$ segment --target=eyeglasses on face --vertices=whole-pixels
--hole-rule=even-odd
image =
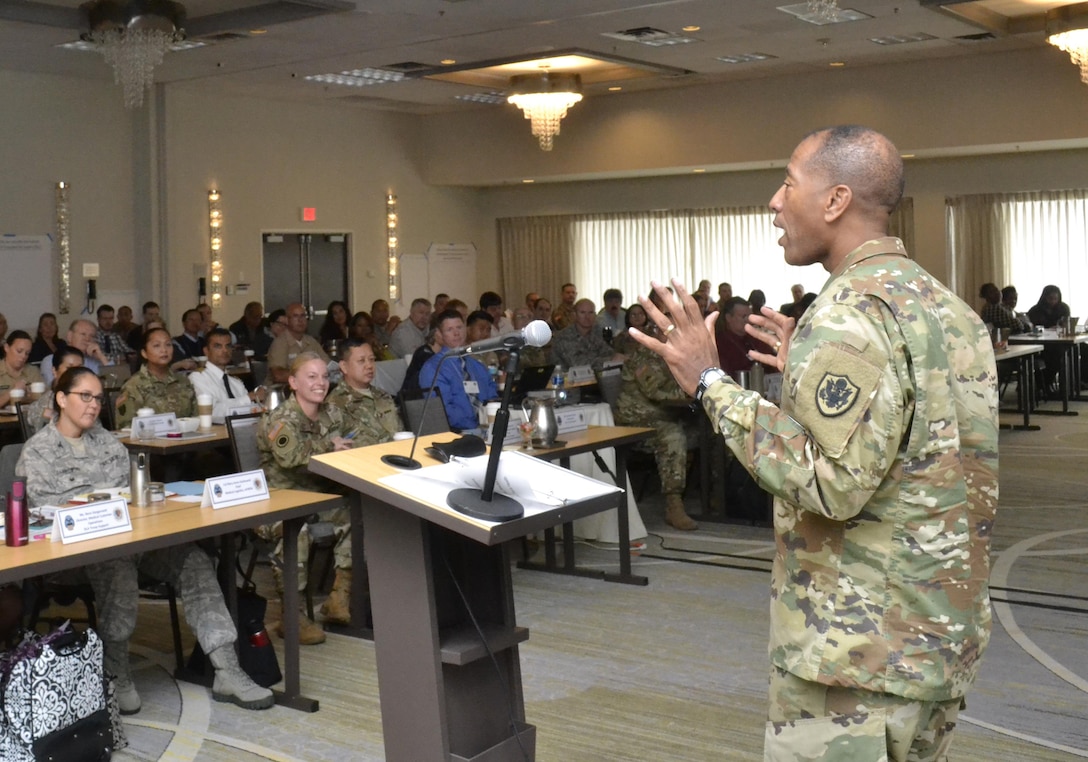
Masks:
[[[88,391],[82,391],[78,392],[69,392],[68,394],[76,396],[85,404],[89,404],[93,401],[98,403],[99,406],[103,406],[106,402],[106,398],[104,394],[98,394],[96,395]]]

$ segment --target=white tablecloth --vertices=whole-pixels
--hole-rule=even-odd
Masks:
[[[575,536],[583,539],[614,543],[619,542],[617,518],[617,511],[613,509],[574,521]],[[624,473],[623,478],[626,484],[627,506],[631,541],[648,536],[642,520],[627,476]],[[598,468],[591,453],[571,457],[571,468],[580,473],[610,484],[614,483],[611,477]],[[610,426],[615,425],[611,409],[607,403],[579,405],[586,413],[587,423],[591,425]],[[609,448],[598,451],[602,459],[614,474],[616,469],[614,449]]]

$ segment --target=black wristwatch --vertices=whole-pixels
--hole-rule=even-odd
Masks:
[[[696,400],[701,403],[703,397],[709,386],[725,378],[728,374],[720,368],[716,367],[711,367],[704,370],[701,375],[695,394]]]

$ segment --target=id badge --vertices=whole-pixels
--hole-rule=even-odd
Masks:
[[[464,391],[469,395],[479,395],[479,385],[477,381],[471,380],[467,380],[463,382]]]

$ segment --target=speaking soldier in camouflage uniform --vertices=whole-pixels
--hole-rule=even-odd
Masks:
[[[261,463],[270,487],[343,494],[345,488],[308,470],[310,456],[351,448],[351,441],[343,436],[349,432],[341,410],[324,402],[329,386],[327,362],[316,353],[304,352],[295,357],[289,370],[288,382],[294,394],[288,400],[262,417],[258,425],[257,442]],[[345,508],[323,512],[322,518],[335,524],[338,538],[334,553],[336,569],[351,569],[351,548],[348,539],[349,515]],[[277,588],[282,604],[282,522],[260,527],[259,534],[266,539],[277,542],[272,558]],[[300,591],[306,589],[310,539],[308,528],[305,524],[298,538],[298,582]],[[324,642],[326,633],[306,615],[300,615],[300,644],[306,645]],[[281,638],[284,631],[282,621],[273,628]]]
[[[151,407],[158,413],[174,412],[178,417],[196,416],[197,408],[194,389],[186,378],[172,371],[170,367],[173,355],[173,342],[166,329],[156,328],[147,334],[141,354],[145,362],[138,372],[126,381],[116,402],[116,424],[118,428],[127,426],[140,408]]]
[[[376,370],[376,359],[371,344],[351,338],[342,345],[339,364],[344,380],[327,396],[326,404],[342,411],[344,428],[349,432],[354,448],[391,441],[393,433],[404,429],[395,402],[389,394],[372,386]],[[350,620],[350,593],[352,580],[350,522],[344,529],[343,551],[338,555],[346,555],[348,563],[344,566],[338,565],[332,590],[320,609],[326,620],[338,624],[348,624]]]
[[[648,348],[636,345],[636,349],[623,364],[621,390],[615,406],[615,420],[618,425],[651,427],[655,431],[649,442],[654,454],[666,502],[665,522],[679,530],[697,530],[697,525],[685,512],[682,497],[686,482],[688,452],[697,437],[697,433],[684,421],[689,411],[676,403],[691,399],[677,384],[663,359]]]
[[[255,684],[241,669],[235,650],[236,628],[225,605],[210,557],[193,543],[87,565],[84,570],[93,589],[98,610],[98,629],[104,644],[105,670],[114,676],[117,699],[123,714],[134,714],[142,705],[129,670],[128,643],[136,624],[139,595],[137,583],[138,571],[172,585],[180,593],[186,620],[215,669],[213,696],[217,701],[229,701],[248,709],[265,709],[273,704],[272,692]],[[123,445],[97,422],[103,399],[103,386],[90,368],[78,367],[66,371],[56,382],[54,418],[24,445],[16,472],[25,477],[30,505],[62,505],[75,495],[105,488],[127,488],[129,483],[129,457]]]
[[[750,318],[749,333],[765,340],[776,352],[753,357],[784,370],[781,409],[737,385],[715,366],[712,315],[704,320],[687,292],[677,283],[682,305],[668,319],[644,301],[652,320],[667,333],[666,344],[638,336],[664,356],[682,388],[693,391],[730,448],[764,488],[773,493],[777,547],[772,575],[770,711],[764,746],[767,760],[945,760],[960,708],[989,640],[991,617],[988,590],[990,540],[998,497],[996,370],[990,339],[981,320],[957,297],[907,257],[901,240],[883,236],[903,190],[903,168],[897,150],[883,135],[861,127],[837,127],[812,133],[793,151],[783,185],[770,203],[788,264],[822,264],[831,277],[798,323],[768,308]]]

